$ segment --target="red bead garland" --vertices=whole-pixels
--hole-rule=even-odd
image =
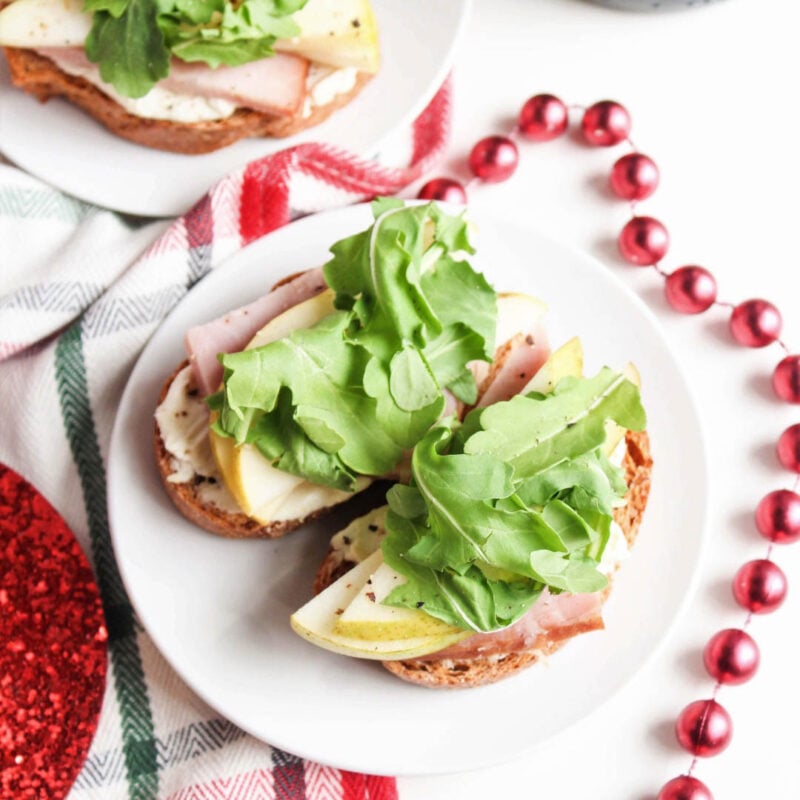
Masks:
[[[689,265],[678,268],[665,278],[665,293],[668,303],[678,312],[689,314],[697,314],[705,311],[716,302],[717,292],[716,280],[709,271],[699,266]]]
[[[764,299],[752,299],[737,305],[732,312],[730,320],[730,329],[734,338],[738,343],[749,347],[758,348],[766,346],[777,340],[780,335],[782,324],[782,319],[779,311],[774,305]]]
[[[664,225],[655,218],[647,216],[634,216],[623,228],[618,239],[618,245],[621,256],[631,263],[640,266],[650,266],[659,262],[667,252],[669,245],[669,235]]]
[[[736,629],[727,629],[719,632],[710,640],[704,651],[704,663],[709,674],[721,684],[737,685],[748,681],[755,673],[759,665],[760,657],[758,646],[749,634],[742,630]]]
[[[566,131],[568,123],[568,111],[565,104],[555,96],[547,94],[541,94],[529,98],[523,106],[519,114],[518,127],[521,134],[530,140],[540,142],[548,141],[558,137]]]
[[[480,140],[473,148],[469,157],[469,165],[471,170],[476,177],[486,182],[501,182],[512,176],[518,166],[518,150],[516,145],[510,138],[502,136],[491,136]]]
[[[778,441],[777,448],[777,456],[782,466],[789,470],[800,473],[800,423],[788,427],[781,435]]]
[[[762,536],[777,544],[785,544],[792,543],[800,539],[800,495],[790,490],[776,490],[765,496],[759,504],[756,511],[756,525]]]
[[[800,355],[788,355],[779,362],[774,371],[772,378],[772,385],[776,395],[782,400],[791,403],[800,403]]]
[[[763,614],[770,613],[778,609],[783,602],[787,592],[788,584],[785,574],[773,561],[766,559],[758,559],[746,563],[737,572],[732,585],[734,597],[738,604],[754,614]]]
[[[627,139],[631,129],[631,118],[626,108],[615,101],[606,100],[595,103],[585,110],[581,122],[581,127],[585,141],[594,146],[610,147]]]
[[[729,745],[732,737],[732,721],[727,711],[716,700],[709,699],[692,702],[679,715],[676,725],[676,735],[681,746],[694,755],[702,757],[709,757],[717,755]]]
[[[433,200],[458,204],[465,204],[467,200],[466,192],[462,184],[457,181],[445,178],[436,178],[423,185],[419,191],[417,197],[426,200]]]
[[[663,787],[656,800],[713,800],[711,793],[707,786],[697,779],[689,775],[683,775],[675,778],[670,781]]]
[[[670,306],[681,314],[700,314],[715,305],[731,307],[729,326],[734,340],[743,346],[761,348],[779,340],[783,323],[780,312],[772,303],[756,297],[735,306],[717,301],[717,281],[707,269],[691,264],[667,273],[658,265],[669,249],[669,232],[658,219],[634,214],[617,237],[621,256],[633,265],[653,267],[664,280],[665,297]],[[691,703],[679,714],[675,729],[679,744],[697,757],[716,755],[727,747],[732,735],[732,722],[728,713],[714,698]],[[714,693],[723,685],[734,685],[750,679],[757,669],[760,658],[759,649],[752,637],[742,629],[725,629],[712,637],[704,651],[704,665],[717,683]],[[745,563],[737,572],[732,585],[734,600],[751,614],[773,613],[784,602],[788,583],[782,569],[769,559],[771,544],[766,557]],[[760,533],[772,543],[783,544],[800,540],[800,495],[785,489],[769,493],[758,506],[755,522]],[[521,108],[514,134],[534,142],[544,142],[562,135],[568,127],[568,107],[554,95],[541,94],[530,97]],[[660,173],[654,161],[640,152],[630,152],[615,161],[608,178],[613,194],[634,204],[652,195],[659,183]],[[584,110],[579,124],[584,138],[592,146],[609,147],[630,139],[631,117],[623,105],[607,100],[595,103]],[[505,180],[516,170],[519,154],[512,138],[493,135],[477,142],[470,155],[469,166],[476,178],[490,183]],[[773,372],[772,383],[776,396],[785,402],[800,403],[800,355],[786,355]],[[694,764],[687,774],[672,779],[661,788],[657,800],[714,800],[707,786],[691,774]],[[777,444],[777,456],[782,466],[800,475],[800,423],[784,430]],[[460,183],[438,178],[422,187],[419,196],[428,199],[443,199],[451,184],[466,194]]]
[[[660,175],[658,168],[653,160],[641,153],[630,153],[617,160],[612,168],[609,180],[612,191],[623,199],[631,201],[639,201],[651,196],[655,191],[659,183]]]

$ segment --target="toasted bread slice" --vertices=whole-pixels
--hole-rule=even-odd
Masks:
[[[588,620],[553,628],[538,636],[526,650],[519,652],[497,653],[469,658],[437,658],[435,653],[424,658],[381,662],[385,668],[404,680],[429,687],[452,688],[464,688],[493,683],[516,673],[554,652],[572,638],[582,633],[598,629],[601,625]],[[647,432],[627,432],[625,437],[626,449],[622,464],[628,489],[625,506],[615,510],[614,519],[623,532],[630,548],[635,542],[650,491],[652,462]],[[354,566],[354,562],[342,560],[338,551],[330,550],[317,572],[314,583],[314,594],[320,592]],[[610,591],[606,588],[604,601]]]
[[[157,149],[186,154],[199,154],[211,152],[248,137],[286,137],[319,124],[338,109],[348,104],[361,90],[373,75],[365,72],[358,73],[355,85],[350,91],[336,95],[329,103],[314,106],[309,116],[279,117],[243,108],[238,109],[229,117],[218,120],[193,123],[185,123],[139,117],[129,113],[115,101],[90,82],[80,77],[67,74],[56,66],[51,60],[32,50],[6,47],[4,51],[8,62],[13,84],[44,102],[53,97],[63,97],[84,110],[116,135],[138,144]]]
[[[224,504],[220,506],[203,498],[203,488],[216,483],[221,491],[225,491],[220,477],[196,475],[189,481],[175,482],[169,479],[175,472],[174,459],[165,446],[159,426],[157,421],[154,425],[154,451],[159,474],[163,485],[169,497],[183,516],[205,530],[229,538],[277,538],[326,512],[327,508],[321,508],[301,518],[288,520],[276,520],[266,525],[240,511],[232,510]],[[180,364],[163,385],[158,402],[159,406],[164,400],[174,380],[188,364],[187,360]],[[187,393],[197,395],[191,383],[186,386]]]

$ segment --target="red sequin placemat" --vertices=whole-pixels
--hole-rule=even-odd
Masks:
[[[97,725],[106,679],[108,638],[98,589],[90,566],[75,537],[55,510],[33,486],[8,468],[0,464],[0,798],[59,800],[67,794],[85,759]]]

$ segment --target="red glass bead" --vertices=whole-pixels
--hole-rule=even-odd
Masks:
[[[787,490],[776,490],[766,495],[759,504],[756,511],[756,526],[763,537],[777,544],[787,544],[792,543],[800,539],[800,494]]]
[[[794,424],[786,429],[781,435],[778,441],[777,448],[777,452],[778,458],[782,466],[789,470],[800,473],[800,424]]]
[[[617,102],[606,100],[595,103],[586,110],[582,118],[581,127],[585,140],[591,145],[607,147],[615,145],[627,139],[631,129],[631,118],[626,108]]]
[[[732,737],[732,721],[729,714],[719,703],[712,699],[694,701],[684,708],[678,718],[676,725],[676,735],[680,745],[695,756],[710,757],[720,753],[728,746]]]
[[[737,685],[746,682],[754,675],[758,667],[760,659],[759,647],[749,634],[742,630],[736,629],[725,629],[714,635],[708,643],[704,651],[704,664],[710,675],[722,684]]]
[[[692,776],[686,775],[682,775],[673,779],[663,786],[658,795],[657,800],[713,800],[713,796],[706,785]]]
[[[566,131],[568,123],[568,112],[564,103],[558,98],[549,94],[539,94],[528,99],[521,109],[518,120],[518,126],[521,133],[527,138],[534,141],[548,141],[558,137]]]
[[[465,204],[467,200],[466,192],[462,184],[457,181],[446,178],[436,178],[429,181],[421,187],[417,195],[419,199],[447,202],[458,204]]]
[[[660,176],[658,168],[653,160],[641,153],[630,153],[617,160],[613,166],[610,175],[610,184],[612,191],[620,197],[630,201],[646,199],[654,193],[658,185]]]
[[[665,279],[665,292],[668,303],[678,312],[689,314],[696,314],[705,311],[716,301],[717,293],[717,286],[716,281],[712,274],[702,267],[691,265],[677,268]]]
[[[790,403],[800,403],[800,355],[788,355],[779,362],[773,373],[772,383],[775,393],[780,399]]]
[[[735,599],[742,607],[756,614],[763,614],[770,613],[778,609],[785,599],[788,587],[785,574],[773,561],[766,559],[758,559],[746,563],[738,571],[734,579],[732,588]]]
[[[634,216],[623,228],[618,239],[619,250],[624,259],[638,266],[649,266],[655,264],[663,258],[669,248],[669,235],[664,225],[653,217],[645,216]]]
[[[734,308],[730,320],[730,330],[735,340],[742,345],[755,348],[767,346],[776,340],[780,335],[782,324],[782,319],[779,311],[774,305],[764,299],[751,299],[740,304]]]
[[[501,182],[509,178],[516,170],[518,163],[518,150],[514,142],[507,137],[499,136],[491,136],[480,140],[473,148],[469,157],[469,166],[475,176],[486,182]]]

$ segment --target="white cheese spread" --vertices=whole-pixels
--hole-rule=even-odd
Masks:
[[[188,365],[178,373],[170,386],[166,396],[154,413],[164,446],[171,456],[172,473],[166,480],[172,483],[183,483],[196,482],[197,495],[203,502],[210,503],[223,510],[233,513],[241,511],[225,486],[212,454],[208,438],[209,412],[204,400],[193,386],[191,369]]]
[[[303,118],[308,118],[316,107],[324,106],[332,102],[338,95],[348,93],[355,87],[358,71],[351,67],[337,69],[316,64],[311,64],[306,81],[306,96],[303,106]]]

